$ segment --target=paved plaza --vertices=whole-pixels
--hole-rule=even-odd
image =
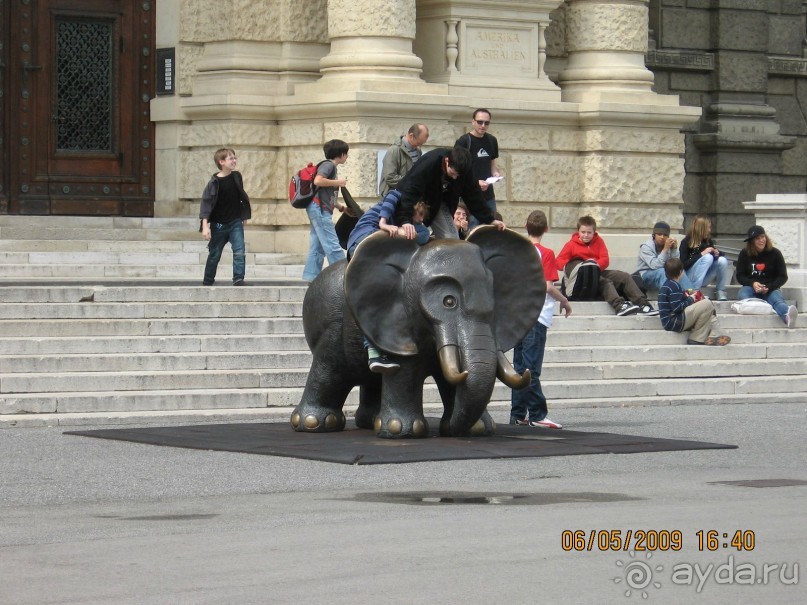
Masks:
[[[760,403],[756,405],[696,405],[557,409],[551,414],[567,428],[736,444],[739,449],[354,466],[275,457],[169,448],[64,435],[58,428],[1,429],[0,439],[0,603],[12,605],[56,603],[106,604],[419,603],[797,603],[807,601],[803,576],[807,483],[804,450],[807,403]],[[407,447],[406,442],[384,442],[378,447]],[[494,410],[496,421],[507,419],[507,410]],[[730,543],[739,529],[738,550]]]

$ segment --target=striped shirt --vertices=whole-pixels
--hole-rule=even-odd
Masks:
[[[671,279],[667,279],[660,289],[658,299],[659,315],[664,329],[668,331],[682,332],[685,324],[685,318],[684,311],[686,307],[692,304],[692,299],[686,295],[677,281]]]

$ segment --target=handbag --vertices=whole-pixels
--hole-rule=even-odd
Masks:
[[[731,308],[734,313],[752,315],[764,315],[776,313],[769,303],[764,300],[755,297],[753,298],[746,298],[732,303]]]

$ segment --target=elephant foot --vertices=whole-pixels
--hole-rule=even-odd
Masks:
[[[429,430],[428,424],[424,416],[416,416],[409,419],[392,417],[384,418],[380,415],[374,418],[373,427],[377,436],[381,438],[393,439],[408,438],[424,438],[428,436]]]
[[[341,431],[345,428],[346,420],[342,411],[328,408],[309,408],[302,410],[298,407],[293,412],[291,416],[291,424],[294,430],[298,432],[336,432]]]
[[[495,432],[496,423],[486,410],[477,422],[469,428],[466,434],[472,436],[492,436]],[[450,426],[450,418],[445,417],[441,419],[439,432],[441,436],[447,437],[456,436],[460,436],[452,433]]]

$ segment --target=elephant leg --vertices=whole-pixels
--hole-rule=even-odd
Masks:
[[[374,421],[374,429],[378,437],[394,439],[401,438],[424,438],[428,436],[428,424],[423,414],[423,377],[415,365],[408,363],[402,363],[401,368],[397,373],[384,376],[382,380],[381,405]]]
[[[342,369],[322,362],[315,357],[314,362],[308,376],[305,389],[300,402],[293,411],[291,417],[291,423],[294,430],[300,432],[336,432],[344,429],[346,421],[342,409],[346,399],[354,384]]]
[[[441,436],[450,436],[448,424],[453,413],[456,392],[456,388],[446,381],[441,372],[435,372],[432,376],[438,389],[444,409],[440,423],[439,432]]]
[[[373,374],[373,379],[361,385],[359,397],[359,405],[355,414],[355,423],[358,428],[371,429],[374,427],[374,421],[378,414],[380,409],[381,399],[381,376],[377,374]]]

